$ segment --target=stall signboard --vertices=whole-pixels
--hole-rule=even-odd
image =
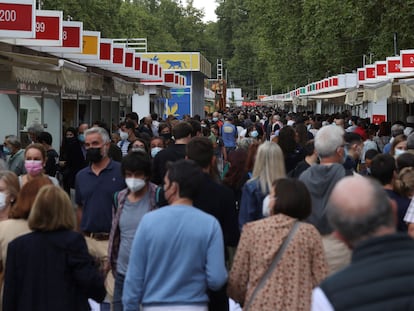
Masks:
[[[401,50],[400,53],[401,62],[400,65],[400,70],[403,71],[410,72],[414,71],[414,50]]]
[[[386,58],[387,62],[387,74],[390,75],[397,74],[401,72],[400,69],[400,57],[388,57]]]
[[[377,61],[379,62],[375,62],[376,69],[376,73],[377,77],[386,77],[387,73],[387,62],[383,61]]]
[[[374,79],[376,78],[375,65],[368,65],[364,68],[366,68],[366,79]]]
[[[45,52],[49,52],[56,55],[61,56],[65,53],[82,53],[83,31],[83,23],[76,21],[62,21],[62,44],[60,47],[48,46],[44,46],[37,48],[40,50]]]
[[[365,81],[366,77],[366,73],[365,68],[360,68],[357,70],[358,76],[358,82],[362,82]]]
[[[372,123],[376,125],[382,124],[381,123],[386,121],[386,115],[379,115],[376,114],[372,115]]]
[[[0,0],[0,38],[35,38],[35,29],[36,25],[35,14],[36,9],[35,8],[36,0]]]
[[[83,31],[82,50],[82,56],[85,57],[89,58],[94,58],[98,59],[100,54],[99,55],[100,47],[100,32],[94,31]]]
[[[35,39],[16,39],[15,45],[36,46],[56,46],[61,47],[63,43],[63,11],[41,10],[36,10],[36,14]]]
[[[100,53],[99,60],[103,63],[112,63],[113,44],[113,40],[111,39],[107,39],[101,38],[100,43]]]

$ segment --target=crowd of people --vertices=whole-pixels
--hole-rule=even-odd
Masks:
[[[145,311],[312,310],[409,310],[413,304],[414,275],[410,255],[414,248],[414,116],[402,122],[375,124],[346,112],[334,115],[318,115],[311,112],[290,113],[269,107],[233,108],[206,114],[204,118],[186,115],[180,120],[172,116],[162,119],[155,114],[140,119],[135,112],[127,114],[124,122],[110,127],[100,121],[64,129],[60,150],[54,150],[52,135],[36,124],[28,129],[29,144],[24,147],[16,135],[8,135],[4,138],[0,176],[0,274],[2,311],[55,310],[81,310]]]

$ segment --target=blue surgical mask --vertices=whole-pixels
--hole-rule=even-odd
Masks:
[[[9,148],[4,146],[3,147],[3,152],[6,156],[7,155],[11,154],[11,152]]]
[[[255,131],[250,132],[250,136],[254,138],[258,137],[259,134],[257,130],[253,130]]]
[[[85,137],[83,133],[78,135],[78,140],[83,143],[84,141],[85,143]]]
[[[164,148],[159,147],[155,147],[151,149],[151,157],[154,158],[155,158],[155,157],[158,153],[158,152],[162,150]]]
[[[213,122],[217,122],[218,120],[218,118],[217,117],[213,117],[212,120]]]
[[[394,151],[395,157],[397,157],[406,152],[405,150],[401,149],[395,149]]]

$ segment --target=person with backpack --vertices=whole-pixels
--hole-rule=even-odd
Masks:
[[[122,159],[121,166],[122,175],[125,177],[126,188],[114,194],[113,211],[113,220],[109,240],[108,254],[110,267],[115,280],[114,293],[112,302],[114,311],[122,311],[123,307],[122,302],[123,286],[128,266],[129,256],[133,239],[136,231],[143,216],[148,212],[156,209],[155,198],[156,185],[150,182],[151,166],[151,160],[148,154],[143,151],[135,151],[128,154]]]

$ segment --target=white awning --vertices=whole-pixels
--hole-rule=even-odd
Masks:
[[[342,97],[346,95],[347,94],[343,91],[340,92],[331,93],[327,93],[315,95],[307,96],[308,99],[329,99]]]

